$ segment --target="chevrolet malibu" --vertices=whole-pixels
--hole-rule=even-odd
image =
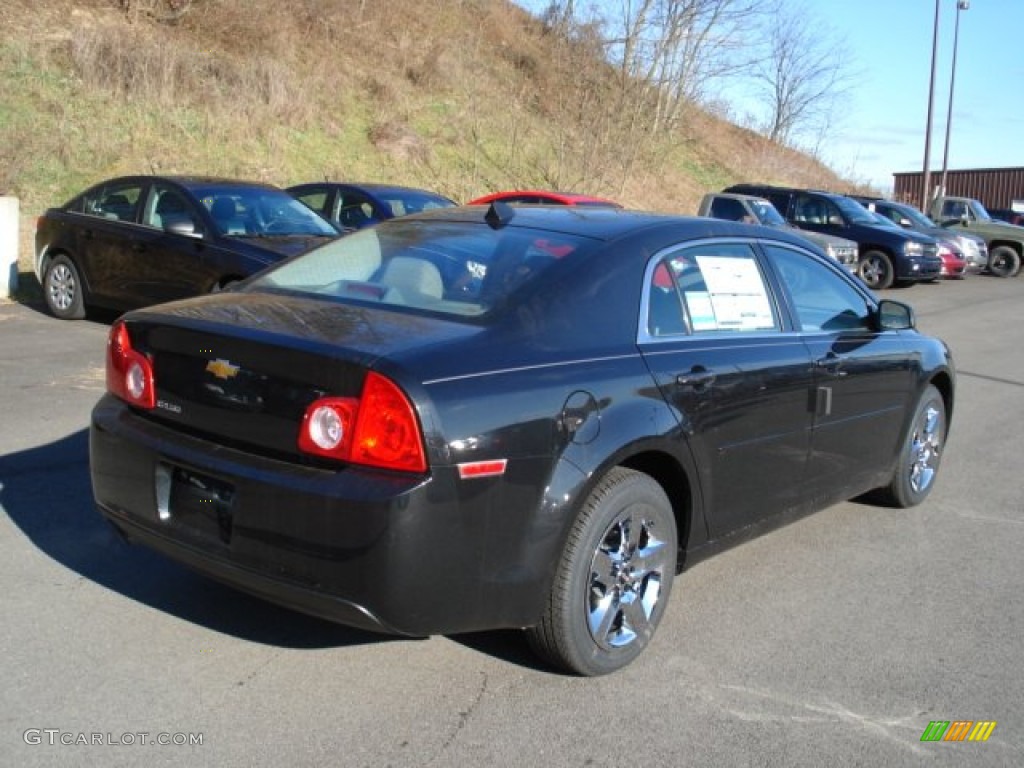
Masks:
[[[395,218],[285,261],[229,292],[132,311],[109,331],[106,393],[93,410],[90,438],[92,484],[99,509],[122,533],[214,578],[295,609],[359,628],[410,636],[522,627],[532,647],[554,667],[583,676],[609,673],[629,664],[650,644],[682,568],[760,532],[822,507],[865,494],[897,508],[922,503],[935,484],[954,402],[955,372],[947,346],[916,331],[909,306],[881,299],[801,239],[778,229],[609,209],[511,207],[501,202]]]

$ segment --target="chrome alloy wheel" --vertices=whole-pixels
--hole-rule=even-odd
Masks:
[[[51,305],[62,311],[67,311],[72,305],[75,299],[77,288],[75,276],[69,267],[62,263],[55,266],[50,270],[47,281],[47,289]]]
[[[941,454],[941,441],[943,432],[941,412],[930,405],[921,413],[910,444],[910,485],[915,493],[919,493],[928,488],[934,479]]]
[[[669,545],[659,537],[653,521],[636,512],[627,512],[612,522],[604,534],[592,559],[587,604],[588,628],[595,643],[605,651],[630,645],[639,636],[650,634],[649,625],[661,595],[663,579],[672,577],[666,571],[674,562]]]

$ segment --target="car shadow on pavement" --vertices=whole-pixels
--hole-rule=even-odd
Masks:
[[[313,648],[349,646],[399,639],[349,628],[282,608],[205,578],[145,548],[126,543],[94,508],[88,465],[88,431],[83,429],[58,441],[0,457],[0,505],[12,521],[39,550],[67,568],[112,591],[186,621],[253,642],[291,648]]]
[[[448,636],[448,639],[478,653],[498,659],[510,664],[540,672],[555,674],[563,674],[545,665],[530,649],[524,631],[510,629],[479,632]]]
[[[340,647],[414,639],[364,632],[286,609],[204,577],[147,548],[126,543],[94,507],[88,464],[88,431],[83,429],[55,442],[0,457],[0,507],[38,550],[72,571],[109,590],[183,620],[228,635],[260,644],[299,649]],[[529,649],[524,634],[516,629],[451,635],[447,639],[468,649],[525,668],[551,673]]]

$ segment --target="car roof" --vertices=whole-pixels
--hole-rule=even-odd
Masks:
[[[411,192],[424,193],[440,197],[446,197],[433,190],[405,185],[377,182],[320,181],[314,181],[291,185],[285,188],[289,190],[313,186],[320,186],[343,187],[378,192]]]
[[[242,186],[280,190],[274,184],[249,180],[204,175],[172,174],[168,175],[138,174],[112,178],[94,184],[93,188],[109,184],[128,182],[166,181],[188,188],[199,186],[221,185],[228,186]]]
[[[773,193],[804,194],[817,195],[832,199],[845,198],[857,199],[857,195],[850,195],[821,189],[754,183],[740,183],[727,188],[722,191],[726,193],[743,194],[764,197],[768,194]]]
[[[787,242],[802,247],[808,245],[805,238],[777,229],[712,218],[605,207],[547,206],[505,206],[499,206],[512,214],[506,225],[556,232],[605,241],[646,231],[653,234],[663,232],[680,241],[714,237],[761,238]],[[438,209],[403,217],[402,221],[447,221],[481,223],[490,213],[492,206],[466,206]]]
[[[568,205],[584,203],[596,203],[611,206],[619,206],[620,204],[612,200],[595,196],[577,193],[566,193],[547,190],[524,189],[501,191],[482,196],[470,201],[468,205],[475,205],[484,204],[509,197],[530,196],[545,197]]]

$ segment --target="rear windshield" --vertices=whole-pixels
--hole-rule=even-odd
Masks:
[[[271,269],[250,284],[252,289],[267,289],[332,298],[348,302],[367,302],[462,316],[480,316],[511,301],[516,294],[557,271],[568,268],[595,248],[596,241],[562,233],[514,227],[493,230],[485,224],[432,221],[409,222],[396,219],[343,237]]]

